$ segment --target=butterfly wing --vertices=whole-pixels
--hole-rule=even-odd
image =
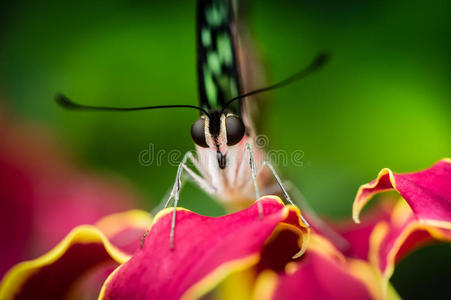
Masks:
[[[241,85],[237,62],[236,45],[236,33],[234,21],[234,15],[231,1],[227,0],[199,0],[197,7],[197,51],[198,85],[200,106],[207,110],[221,110],[228,100],[239,95],[241,91]],[[240,115],[241,113],[239,101],[228,107],[235,114]]]

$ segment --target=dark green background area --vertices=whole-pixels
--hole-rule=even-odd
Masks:
[[[451,2],[443,1],[264,1],[251,1],[249,8],[249,25],[265,64],[269,82],[279,80],[305,66],[320,50],[328,49],[334,56],[325,69],[295,84],[267,95],[262,132],[270,138],[269,148],[288,152],[303,150],[303,166],[288,164],[278,166],[284,176],[299,187],[315,210],[328,217],[347,217],[358,186],[376,177],[379,170],[384,167],[403,172],[426,168],[441,158],[450,155],[451,103]],[[56,92],[62,92],[82,103],[121,106],[197,103],[194,32],[194,1],[73,1],[17,1],[2,4],[0,11],[0,94],[20,116],[40,122],[52,130],[82,164],[99,172],[123,176],[144,196],[143,208],[150,209],[161,200],[174,179],[176,167],[167,162],[169,150],[177,150],[183,153],[193,148],[189,132],[191,124],[197,117],[197,112],[186,110],[151,111],[119,114],[67,112],[56,106],[52,100]],[[437,278],[450,278],[450,246],[437,246],[418,253],[402,263],[393,280],[401,295],[409,298],[418,295],[417,291],[437,286]],[[205,214],[218,215],[222,210],[202,192],[188,185],[181,195],[181,205]],[[141,166],[137,156],[152,143],[156,152],[164,153],[162,163]],[[443,260],[448,261],[448,267],[431,270],[427,265],[436,265]]]

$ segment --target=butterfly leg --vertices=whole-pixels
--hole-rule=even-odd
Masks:
[[[247,142],[246,147],[249,152],[249,158],[250,158],[249,162],[251,171],[252,179],[253,180],[256,197],[257,205],[260,218],[263,217],[263,209],[262,205],[259,200],[260,196],[260,194],[257,181],[257,174],[253,152],[251,146]]]
[[[258,171],[260,171],[266,166],[270,171],[274,177],[282,192],[285,198],[288,203],[294,206],[296,206],[292,200],[285,186],[280,178],[277,173],[275,169],[270,162],[265,160],[263,163],[262,168]],[[303,222],[303,223],[309,226],[309,224],[301,214],[301,218]]]
[[[280,187],[278,183],[274,183],[262,189],[261,192],[262,195],[275,195],[279,193],[280,191]]]
[[[199,185],[199,187],[211,195],[213,195],[215,191],[213,187],[206,181],[189,168],[186,164],[188,159],[192,161],[194,165],[198,165],[196,160],[190,151],[185,154],[181,163],[179,164],[175,181],[173,188],[166,202],[165,207],[166,208],[170,202],[173,197],[174,201],[174,204],[171,223],[170,238],[170,248],[173,249],[174,247],[174,240],[176,220],[177,205],[179,200],[179,196],[182,185],[182,171],[185,170],[190,177]]]
[[[199,165],[196,159],[190,150],[184,156],[178,167],[175,181],[170,193],[165,203],[164,208],[167,208],[172,199],[174,200],[174,204],[173,209],[171,222],[170,237],[170,248],[173,249],[174,247],[174,241],[176,221],[176,217],[177,207],[179,199],[179,195],[182,187],[182,177],[184,169],[186,173],[192,180],[195,183],[203,190],[210,195],[214,195],[215,189],[207,181],[197,174],[190,168],[186,164],[188,160],[192,162],[197,169]],[[143,239],[147,236],[148,232],[146,232],[142,239],[141,244],[142,245]]]
[[[188,160],[192,162],[197,170],[199,170],[199,165],[197,160],[194,156],[190,150],[184,156],[181,163],[179,165],[177,171],[176,179],[168,198],[165,203],[163,208],[167,208],[169,204],[172,199],[177,200],[182,187],[182,180],[183,170],[185,170],[190,179],[209,195],[214,195],[216,189],[212,185],[186,165],[186,163]]]
[[[308,203],[303,195],[299,189],[290,181],[286,181],[285,184],[287,190],[289,190],[292,195],[294,200],[299,208],[307,214],[311,220],[314,226],[323,234],[329,238],[340,250],[345,251],[349,248],[349,243],[334,229],[330,225],[325,222],[321,218]]]

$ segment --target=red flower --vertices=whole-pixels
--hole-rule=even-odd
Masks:
[[[451,240],[450,224],[451,220],[451,162],[446,158],[425,171],[400,175],[387,169],[383,169],[376,180],[361,187],[354,203],[354,219],[359,221],[359,212],[372,194],[391,189],[398,191],[402,198],[395,203],[381,202],[375,210],[363,217],[360,224],[340,223],[335,228],[350,245],[345,249],[339,249],[333,242],[314,228],[310,229],[303,223],[298,208],[283,205],[277,197],[267,196],[260,199],[265,215],[260,219],[256,204],[239,212],[221,217],[204,217],[184,209],[178,209],[174,249],[169,248],[169,234],[172,209],[163,210],[154,218],[142,248],[138,247],[138,233],[148,221],[143,213],[136,212],[112,216],[93,226],[78,226],[55,248],[40,258],[19,264],[9,271],[0,285],[0,298],[48,298],[76,296],[87,270],[99,265],[118,266],[103,284],[99,299],[195,299],[206,295],[237,299],[383,299],[398,296],[388,281],[396,262],[414,248],[434,239]],[[126,251],[119,236],[133,242]]]

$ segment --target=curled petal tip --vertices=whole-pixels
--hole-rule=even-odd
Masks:
[[[361,186],[354,201],[353,208],[353,217],[354,221],[358,220],[358,215],[362,209],[374,195],[381,192],[393,190],[398,192],[407,202],[413,211],[417,219],[426,222],[440,223],[441,224],[451,223],[451,192],[450,188],[451,178],[451,161],[446,158],[439,161],[429,168],[424,170],[410,173],[397,173],[393,172],[389,169],[383,169],[374,180]]]
[[[305,249],[302,249],[292,257],[292,259],[296,259],[301,257],[305,252]]]

